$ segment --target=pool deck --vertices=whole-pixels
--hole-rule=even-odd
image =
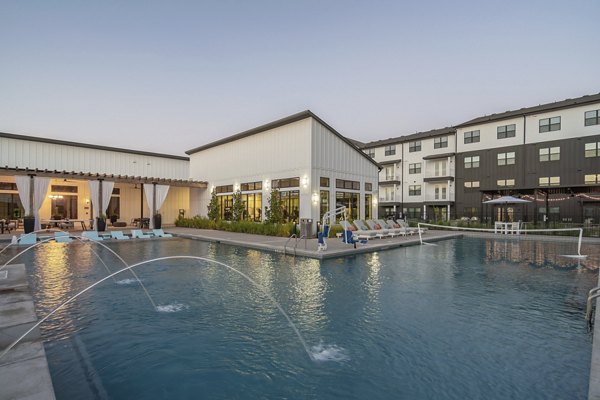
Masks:
[[[0,359],[0,399],[55,399],[54,392],[45,352],[41,339],[39,330],[36,328],[17,345]],[[29,291],[25,268],[24,264],[13,264],[8,266],[1,271],[0,282],[0,354],[14,341],[34,325],[37,321],[32,297]],[[5,278],[3,271],[8,271]]]
[[[327,251],[317,251],[317,239],[293,239],[232,232],[187,228],[174,227],[168,229],[168,232],[180,237],[238,246],[260,250],[319,259],[326,259],[346,256],[420,244],[419,235],[398,236],[393,238],[373,239],[366,244],[349,245],[342,242],[341,238],[331,237],[327,239]],[[422,235],[425,242],[432,242],[460,237],[462,233],[443,231],[429,231]]]

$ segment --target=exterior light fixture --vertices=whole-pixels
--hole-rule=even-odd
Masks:
[[[64,197],[61,195],[54,195],[52,194],[48,196],[51,199],[61,199]]]
[[[313,192],[312,196],[311,198],[314,205],[318,204],[319,200],[319,194],[317,192]]]
[[[302,177],[302,186],[305,188],[309,187],[308,186],[309,180],[307,175],[306,175]]]

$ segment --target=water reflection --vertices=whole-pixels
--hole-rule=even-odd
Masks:
[[[588,254],[588,258],[576,259],[564,256],[577,254],[577,242],[544,241],[532,239],[526,239],[514,240],[484,239],[485,247],[485,261],[509,261],[517,263],[523,263],[539,267],[566,268],[575,268],[582,267],[588,269],[594,270],[598,268],[598,257],[592,245],[583,244],[581,250],[582,254]]]

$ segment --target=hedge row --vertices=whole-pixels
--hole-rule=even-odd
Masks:
[[[177,227],[184,227],[202,229],[209,229],[226,231],[244,233],[272,236],[288,237],[292,234],[294,223],[288,223],[280,224],[260,223],[247,221],[233,222],[220,220],[214,221],[204,217],[196,216],[192,218],[178,218],[175,223]]]

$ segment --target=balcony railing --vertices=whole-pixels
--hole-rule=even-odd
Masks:
[[[379,198],[379,202],[393,202],[400,201],[395,199],[400,197],[399,196],[391,195],[387,195],[385,196],[380,196]]]
[[[398,175],[386,175],[383,179],[384,183],[386,181],[400,181],[400,176]]]

